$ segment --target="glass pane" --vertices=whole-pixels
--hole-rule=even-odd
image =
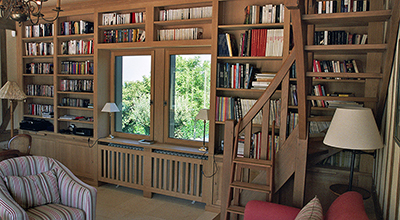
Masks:
[[[169,137],[173,138],[190,140],[203,141],[203,132],[205,129],[205,138],[208,142],[208,120],[206,120],[206,125],[204,129],[204,120],[196,120],[195,118],[201,109],[209,109],[210,85],[210,73],[211,55],[171,55],[170,60],[170,94],[169,117]]]
[[[151,55],[142,55],[140,56],[120,56],[116,57],[115,68],[115,90],[116,98],[115,96],[116,103],[121,111],[115,115],[115,131],[132,134],[146,135],[150,135],[150,115],[151,81]]]

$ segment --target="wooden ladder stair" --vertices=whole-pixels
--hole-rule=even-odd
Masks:
[[[274,171],[274,164],[275,150],[269,151],[265,149],[271,149],[269,145],[275,146],[275,120],[272,124],[271,137],[270,135],[271,141],[267,140],[266,145],[264,141],[261,147],[263,149],[260,157],[261,159],[248,158],[242,157],[237,157],[238,145],[238,141],[235,141],[234,150],[231,167],[231,177],[229,187],[228,202],[227,213],[237,214],[240,215],[244,215],[244,211],[245,207],[240,205],[241,194],[244,190],[265,193],[267,201],[272,201],[273,185],[274,181],[273,177]],[[249,170],[254,170],[265,171],[267,175],[265,184],[252,183],[249,179]],[[239,137],[239,130],[237,125],[235,134],[236,133],[235,137]],[[228,217],[230,215],[227,214],[224,216]],[[266,103],[269,105],[269,101]],[[269,160],[265,159],[269,157]],[[266,136],[268,137],[268,133]]]

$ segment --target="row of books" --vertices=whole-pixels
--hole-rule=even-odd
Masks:
[[[87,108],[88,107],[90,103],[90,99],[70,98],[66,97],[65,97],[61,99],[60,107],[61,106],[65,106],[78,107],[83,107]]]
[[[74,79],[68,80],[70,79],[61,79],[60,82],[60,86],[59,84],[60,91],[64,91],[81,92],[93,92],[94,82],[93,80],[87,79],[78,80]]]
[[[359,73],[359,68],[357,64],[357,61],[353,59],[349,60],[345,60],[341,61],[337,60],[318,60],[314,59],[313,62],[313,72],[324,72],[345,73]]]
[[[71,41],[62,42],[61,45],[61,54],[66,55],[86,54],[93,54],[93,40],[69,40]]]
[[[212,6],[207,6],[205,7],[184,8],[178,9],[174,9],[160,10],[159,13],[159,20],[162,21],[178,20],[187,19],[212,18]]]
[[[295,78],[293,79],[297,78],[296,69],[296,62],[294,62],[290,68],[290,78]]]
[[[366,34],[353,34],[349,32],[343,31],[315,31],[314,34],[314,45],[333,45],[354,44],[366,44],[367,42],[368,35]]]
[[[276,73],[272,73],[258,72],[260,73],[255,73],[255,79],[251,81],[251,88],[254,89],[260,89],[265,90],[270,84],[275,77],[276,75]]]
[[[285,8],[283,4],[275,5],[269,4],[261,6],[257,5],[250,5],[245,7],[245,17],[244,24],[273,23],[283,23],[284,21],[284,14]]]
[[[61,22],[60,25],[60,35],[70,35],[83,34],[94,33],[94,23],[92,22],[81,20],[79,21],[71,21]]]
[[[324,85],[318,84],[316,85],[314,85],[313,88],[312,95],[317,96],[324,96],[328,95],[326,94]],[[328,104],[323,100],[311,100],[313,108],[314,107],[328,107]]]
[[[170,29],[158,30],[157,32],[158,40],[161,41],[180,40],[191,40],[202,39],[203,37],[203,29],[201,28],[184,28],[180,29]]]
[[[331,108],[344,107],[361,107],[364,105],[353,101],[332,100],[311,100],[312,106],[315,107],[327,107]],[[338,93],[334,92],[329,94],[326,93],[324,85],[318,84],[314,86],[312,92],[313,97],[314,96],[321,96],[342,97],[351,97],[355,95],[352,93]]]
[[[140,29],[123,29],[119,30],[105,30],[103,33],[103,43],[110,43],[129,42],[144,42],[145,40],[145,31]]]
[[[54,112],[54,107],[53,105],[43,104],[31,103],[27,105],[28,110],[28,114],[31,115],[42,116],[44,112],[45,113],[50,113],[50,114]]]
[[[346,168],[350,168],[351,166],[351,162],[352,152],[350,151],[341,151],[321,161],[318,165],[327,166],[332,166]],[[357,170],[359,169],[360,159],[360,154],[356,154],[355,160],[355,164],[354,168]]]
[[[324,1],[318,1],[318,5],[317,12],[319,14],[331,13],[344,12],[351,12],[368,11],[369,9],[369,2],[366,0],[342,0],[340,1],[340,5],[338,5],[338,1],[334,0],[328,0]]]
[[[47,23],[45,24],[40,24],[29,26],[25,26],[25,37],[27,38],[36,37],[53,36],[54,34],[54,24],[52,23]]]
[[[230,119],[237,120],[238,120],[243,117],[247,113],[257,100],[249,99],[245,99],[230,97],[217,97],[216,102],[216,121],[225,121]],[[260,111],[253,120],[253,123],[260,124],[261,124],[262,120],[262,116]]]
[[[251,86],[251,81],[253,77],[252,76],[256,70],[253,65],[252,65],[248,63],[244,64],[240,63],[217,63],[217,71],[218,75],[217,80],[217,88],[226,88],[249,89]]]
[[[54,53],[54,46],[53,42],[26,42],[25,45],[25,54],[28,56],[36,56],[49,55],[53,55]]]
[[[85,61],[61,61],[61,69],[60,73],[63,74],[84,75],[89,74],[93,74],[94,72],[93,60],[87,60]]]
[[[117,13],[113,12],[115,13],[104,13],[102,16],[102,25],[116,25],[120,24],[139,23],[143,23],[145,20],[145,12],[141,12],[121,13]]]
[[[26,63],[25,66],[26,68],[25,73],[28,74],[53,74],[54,70],[53,71],[54,67],[53,63],[46,63],[42,62],[38,63],[33,62],[29,63]]]
[[[262,147],[261,142],[262,132],[257,132],[252,135],[250,150],[250,154],[249,156],[250,158],[261,159],[261,149]],[[266,144],[264,144],[264,147],[267,148],[266,151],[266,155],[265,155],[267,160],[271,160],[272,153],[271,155],[272,149],[274,149],[277,153],[279,149],[279,136],[275,135],[274,138],[274,143],[273,145],[273,140],[272,135],[268,135],[268,140],[269,144],[268,145],[268,149]],[[243,136],[240,136],[238,140],[238,149],[237,156],[240,157],[244,157],[244,153],[245,149],[244,145],[245,139]]]
[[[273,121],[275,121],[275,127],[280,127],[281,125],[281,103],[282,103],[281,99],[276,99],[272,100],[271,99],[270,108],[270,116],[269,125],[272,125]]]
[[[322,133],[324,132],[325,134],[330,125],[330,122],[328,121],[310,121],[309,130],[310,134],[317,134]]]
[[[29,96],[39,96],[54,97],[54,86],[52,85],[48,85],[32,84],[28,84],[30,85],[26,85],[26,94]]]

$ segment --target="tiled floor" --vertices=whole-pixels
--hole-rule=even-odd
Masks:
[[[140,190],[136,190],[124,187],[116,187],[116,185],[109,184],[98,187],[96,214],[96,220],[130,220],[132,219],[139,220],[211,220],[218,214],[205,211],[205,204],[196,202],[194,204],[190,201],[171,197],[157,194],[154,194],[152,199],[143,197],[143,192]]]

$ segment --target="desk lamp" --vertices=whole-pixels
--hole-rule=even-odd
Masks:
[[[199,148],[199,151],[203,151],[203,152],[207,151],[207,147],[205,145],[205,139],[206,125],[206,121],[210,119],[208,117],[209,113],[209,109],[201,109],[195,118],[197,120],[202,120],[204,121],[203,136],[203,144],[201,148]]]
[[[364,150],[375,150],[383,147],[382,140],[371,109],[367,108],[337,108],[333,117],[329,128],[323,141],[324,144],[334,147],[344,149],[351,150],[352,152],[350,168],[350,174],[349,183],[347,187],[347,191],[355,191],[362,190],[367,192],[363,194],[369,194],[369,192],[361,188],[352,186],[355,157],[356,154],[365,153]],[[340,187],[337,186],[342,184],[336,184],[337,193],[339,194],[344,193],[346,188]],[[331,185],[331,190],[335,191]],[[342,188],[342,190],[338,189]]]
[[[110,133],[109,138],[112,139],[115,137],[111,134],[111,123],[112,113],[115,112],[120,112],[116,104],[114,103],[106,103],[101,111],[104,112],[108,112],[109,114],[109,131]]]

